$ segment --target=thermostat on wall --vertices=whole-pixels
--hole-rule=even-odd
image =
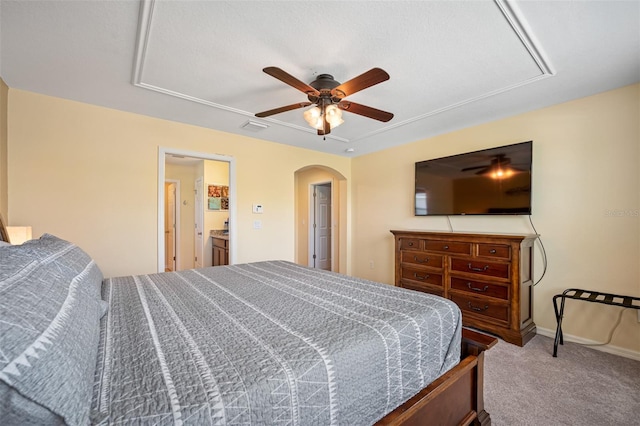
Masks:
[[[253,204],[253,213],[255,214],[259,214],[263,213],[263,205],[261,204]]]

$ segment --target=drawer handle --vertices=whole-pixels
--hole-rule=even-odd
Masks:
[[[408,244],[409,246],[413,246],[413,242],[409,242]]]
[[[416,257],[418,256],[414,256],[414,261],[418,263],[425,264],[423,263],[427,263],[429,262],[429,258],[427,257],[422,260],[420,260]]]
[[[491,254],[496,254],[496,250],[494,249],[492,249],[488,252]]]
[[[477,272],[484,272],[488,270],[489,269],[489,265],[486,265],[482,268],[478,268],[472,267],[472,264],[470,263],[468,263],[468,269]]]
[[[430,276],[429,274],[423,275],[425,276],[420,276],[416,273],[414,271],[414,274],[413,274],[415,278],[421,280],[425,280],[429,278]]]
[[[471,283],[469,281],[467,284],[469,289],[473,290],[474,291],[480,292],[484,292],[488,290],[488,285],[485,285],[484,288],[482,288],[472,287]]]
[[[481,312],[486,310],[490,307],[487,305],[486,305],[483,307],[477,307],[472,305],[471,302],[468,302],[468,307],[473,310]]]
[[[450,248],[448,247],[450,246],[447,245],[443,246],[444,251],[445,250],[448,250]]]

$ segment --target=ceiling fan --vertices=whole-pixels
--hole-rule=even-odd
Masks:
[[[256,117],[262,118],[288,111],[309,106],[316,104],[316,106],[304,112],[305,119],[313,127],[317,129],[318,135],[330,134],[330,130],[343,122],[341,115],[343,110],[380,121],[387,122],[393,118],[394,114],[346,100],[344,98],[362,90],[385,81],[390,78],[387,72],[379,68],[374,68],[342,84],[334,80],[333,76],[326,74],[320,74],[313,82],[306,84],[277,67],[268,67],[263,69],[264,72],[306,94],[309,102],[301,102],[273,109],[255,114]]]
[[[479,170],[474,174],[478,175],[491,174],[491,177],[498,178],[507,177],[515,172],[524,171],[522,170],[511,166],[511,159],[504,154],[499,154],[492,156],[494,157],[488,165],[469,167],[461,169],[462,172],[475,170]]]

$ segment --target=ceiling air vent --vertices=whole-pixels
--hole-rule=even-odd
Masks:
[[[249,120],[240,127],[242,128],[253,132],[257,132],[268,128],[269,126],[265,124]]]

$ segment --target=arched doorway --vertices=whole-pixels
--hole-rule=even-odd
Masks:
[[[295,180],[296,254],[295,259],[296,263],[307,266],[331,270],[336,272],[347,273],[347,180],[342,174],[331,168],[318,165],[311,165],[300,169],[295,172]],[[322,260],[322,256],[330,257]]]

